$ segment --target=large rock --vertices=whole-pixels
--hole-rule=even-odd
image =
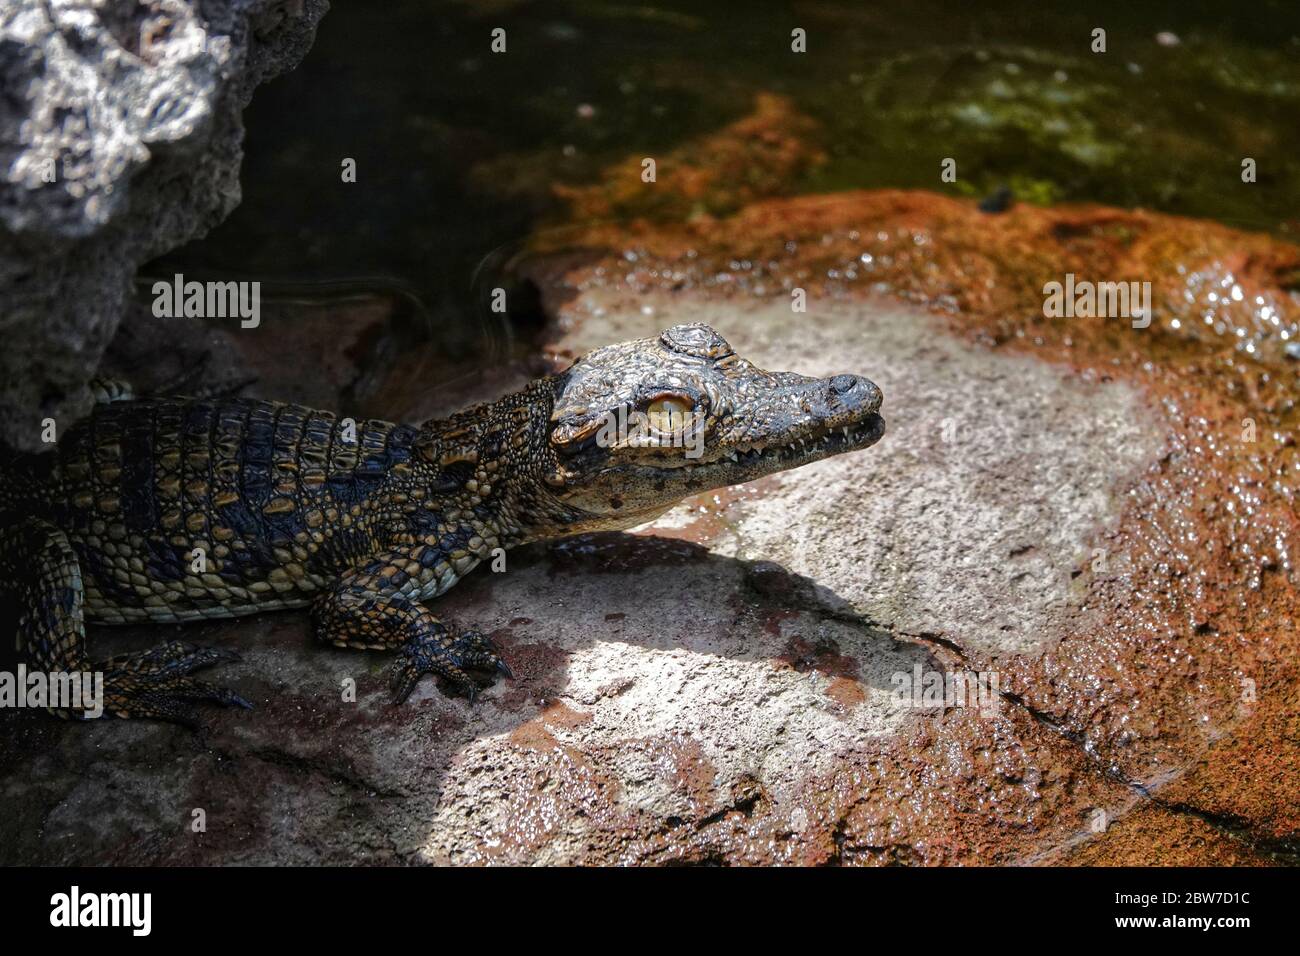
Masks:
[[[297,64],[310,45],[327,0],[179,0],[163,3],[16,0],[0,9],[0,68],[5,94],[0,100],[0,163],[7,173],[0,187],[0,313],[0,438],[18,448],[35,449],[43,417],[69,421],[84,411],[89,398],[85,387],[122,318],[133,275],[140,264],[210,230],[238,204],[243,129],[240,115],[259,83]]]
[[[0,797],[11,810],[0,827],[5,862],[583,862],[1256,863],[1295,855],[1295,696],[1300,679],[1296,572],[1286,544],[1300,534],[1293,486],[1295,379],[1279,341],[1300,318],[1292,282],[1295,248],[1205,223],[1113,210],[1017,210],[996,218],[934,195],[883,193],[757,203],[731,219],[666,227],[613,226],[524,263],[554,319],[547,355],[561,362],[593,345],[696,319],[720,327],[742,353],[765,367],[866,373],[883,387],[889,432],[875,448],[685,503],[638,533],[587,537],[511,553],[504,574],[480,568],[435,605],[445,619],[495,635],[517,673],[469,704],[426,681],[403,707],[386,702],[387,657],[313,646],[303,614],[186,628],[95,629],[95,656],[183,634],[245,654],[217,676],[256,703],[253,712],[207,710],[205,734],[154,724],[65,725],[26,712],[0,714]],[[1149,329],[1121,320],[1044,318],[1041,283],[1062,274],[1150,277],[1159,298]],[[894,694],[897,678],[922,673],[996,672],[996,707],[916,706]],[[788,290],[808,290],[808,313],[792,313]],[[444,410],[437,396],[411,408],[411,419]],[[1207,289],[1229,290],[1206,324]],[[357,680],[355,704],[341,693],[345,677]]]
[[[203,635],[240,648],[245,662],[225,673],[257,702],[254,713],[207,713],[214,731],[205,748],[174,728],[103,723],[69,743],[96,747],[96,771],[68,790],[66,753],[33,746],[34,780],[7,801],[45,818],[44,851],[71,859],[88,840],[117,859],[225,862],[388,860],[459,862],[813,861],[826,858],[824,810],[814,804],[825,784],[857,758],[907,737],[917,715],[894,699],[893,675],[943,668],[919,635],[938,633],[1033,653],[1052,640],[1055,608],[1069,602],[1069,577],[1052,569],[1072,561],[1090,531],[1111,517],[1114,481],[1155,456],[1156,429],[1129,388],[1082,385],[1028,358],[989,355],[947,335],[923,310],[884,302],[819,305],[817,329],[793,334],[788,304],[778,301],[749,310],[743,323],[708,295],[624,298],[592,293],[580,305],[604,313],[564,340],[572,350],[648,332],[677,319],[704,320],[727,330],[736,349],[763,365],[822,374],[850,368],[874,376],[887,394],[891,434],[872,451],[823,463],[685,504],[640,534],[595,536],[514,553],[504,574],[477,573],[438,604],[457,625],[494,634],[518,674],[469,705],[425,682],[408,705],[393,708],[384,699],[384,659],[311,647],[302,615],[263,619]],[[1009,707],[990,721],[1005,726],[1002,760],[1055,767],[1059,759],[1017,757],[1013,751],[1055,743]],[[1062,841],[1099,790],[1085,783],[1047,798]],[[1009,815],[1028,819],[1037,809],[1016,783],[983,782]],[[206,810],[209,832],[188,837],[182,824],[194,807]],[[941,452],[941,422],[953,416],[962,441]],[[343,702],[340,686],[350,676],[361,687],[358,703]],[[160,835],[157,845],[137,842],[141,827]],[[903,830],[882,844],[916,840],[923,836]],[[1007,562],[1030,539],[1037,551]],[[780,837],[745,832],[758,822]]]

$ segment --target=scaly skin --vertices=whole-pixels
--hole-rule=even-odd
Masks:
[[[55,454],[19,461],[0,479],[0,580],[19,600],[18,643],[34,667],[48,671],[104,671],[106,714],[194,722],[188,700],[247,705],[238,695],[192,678],[191,672],[231,656],[180,642],[90,665],[85,655],[84,621],[172,623],[310,606],[317,638],[341,647],[397,650],[393,694],[403,700],[424,673],[437,673],[472,697],[472,670],[510,671],[487,640],[475,632],[454,633],[424,606],[499,548],[588,531],[627,528],[649,521],[687,496],[869,446],[883,435],[878,388],[850,374],[824,380],[761,370],[735,355],[717,332],[698,324],[593,351],[562,373],[535,381],[519,392],[416,427],[379,421],[356,422],[354,442],[332,413],[266,401],[170,399],[132,401],[115,394],[61,441]],[[601,430],[621,409],[647,412],[649,427],[623,434]],[[680,427],[699,425],[703,440],[689,442]]]

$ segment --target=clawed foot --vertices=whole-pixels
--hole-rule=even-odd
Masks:
[[[251,709],[251,703],[232,691],[189,676],[192,672],[221,663],[239,660],[238,655],[231,651],[200,647],[181,641],[172,641],[146,651],[114,657],[94,667],[104,674],[104,714],[127,718],[150,718],[178,723],[194,728],[198,726],[198,716],[188,702],[203,701]]]
[[[401,647],[395,666],[391,685],[395,704],[406,700],[423,674],[432,673],[441,676],[473,703],[479,691],[479,684],[469,676],[468,671],[499,673],[513,679],[513,673],[490,640],[480,632],[470,631],[453,638],[446,634],[439,639],[412,639]]]

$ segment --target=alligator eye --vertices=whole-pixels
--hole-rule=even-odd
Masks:
[[[661,396],[650,403],[646,409],[646,414],[651,426],[662,432],[672,433],[683,429],[687,425],[688,415],[694,410],[694,403],[680,396]]]

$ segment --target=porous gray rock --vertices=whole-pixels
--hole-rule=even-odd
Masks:
[[[132,277],[140,264],[202,235],[223,220],[239,202],[243,129],[241,114],[259,84],[298,63],[310,45],[328,0],[13,0],[0,8],[0,225],[0,439],[21,450],[38,448],[41,420],[71,421],[84,412],[90,399],[86,386],[125,312]]]

